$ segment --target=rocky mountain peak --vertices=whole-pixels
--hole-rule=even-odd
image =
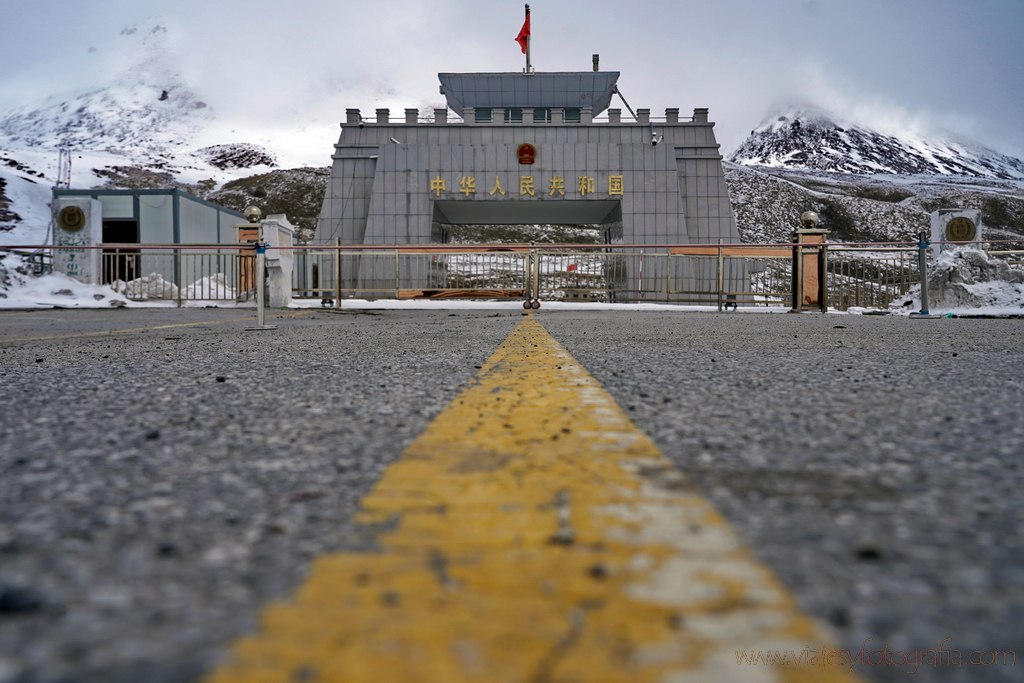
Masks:
[[[943,175],[1008,179],[1024,179],[1024,161],[998,153],[979,144],[958,140],[951,135],[935,134],[924,135],[909,128],[901,132],[882,131],[864,124],[848,121],[833,113],[813,107],[794,107],[769,117],[730,155],[729,160],[742,165],[803,169],[856,174],[879,174]]]

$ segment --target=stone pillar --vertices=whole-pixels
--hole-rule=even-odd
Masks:
[[[346,123],[354,124],[358,124],[361,120],[361,114],[359,108],[350,108],[346,110]]]
[[[581,124],[588,124],[592,123],[593,119],[593,107],[583,107],[581,110]]]
[[[609,108],[607,111],[608,115],[609,123],[615,125],[620,124],[621,120],[621,109],[617,108]]]
[[[417,124],[419,116],[419,108],[405,108],[405,124]]]
[[[815,309],[825,312],[827,308],[826,279],[827,249],[825,243],[829,230],[818,228],[805,228],[794,231],[792,240],[797,245],[793,248],[792,285],[793,293],[792,312],[799,312],[804,310]]]
[[[551,125],[564,125],[564,108],[550,108],[551,118]]]
[[[532,125],[534,122],[534,109],[531,107],[523,108],[523,124],[528,125]]]
[[[448,115],[448,108],[434,108],[434,124],[446,124]]]
[[[388,108],[377,108],[376,111],[376,122],[379,124],[388,124],[390,117],[390,112]]]
[[[638,122],[642,124],[646,124],[650,123],[650,108],[637,108],[637,116]]]
[[[87,284],[100,284],[102,273],[101,254],[99,250],[85,248],[102,245],[102,206],[101,201],[87,197],[59,197],[54,202],[54,247],[52,259],[53,270]]]
[[[679,119],[679,108],[666,108],[665,111],[666,123],[673,124],[678,123]]]
[[[693,122],[698,123],[708,123],[708,108],[695,108],[693,112]]]
[[[294,253],[291,249],[279,249],[279,247],[292,247],[294,240],[294,227],[287,219],[285,214],[271,214],[261,223],[264,240],[268,246],[265,263],[267,278],[268,305],[273,308],[285,308],[292,302],[292,274]]]

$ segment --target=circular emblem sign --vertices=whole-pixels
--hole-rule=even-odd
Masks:
[[[520,165],[533,165],[536,159],[536,150],[535,146],[529,143],[524,143],[519,146],[517,151],[518,161]]]
[[[948,222],[946,226],[945,237],[947,241],[958,242],[969,242],[974,240],[976,236],[976,227],[973,221],[965,217],[962,216],[954,218]]]
[[[67,206],[60,211],[58,219],[62,229],[69,232],[76,232],[82,229],[85,224],[85,213],[79,206]]]

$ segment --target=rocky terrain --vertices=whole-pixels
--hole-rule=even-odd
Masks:
[[[831,231],[830,240],[843,242],[884,241],[906,241],[914,239],[919,232],[929,230],[931,212],[941,208],[977,208],[982,210],[985,239],[1024,242],[1024,190],[1020,182],[964,177],[867,175],[822,172],[799,168],[751,166],[725,162],[725,171],[741,236],[746,242],[788,242],[802,212],[812,210],[820,214],[821,226]]]
[[[330,168],[306,168],[274,170],[227,182],[221,187],[207,194],[206,198],[221,205],[241,211],[247,206],[255,204],[261,207],[265,215],[280,213],[286,214],[290,222],[301,230],[300,238],[311,239],[319,214],[330,173]]]

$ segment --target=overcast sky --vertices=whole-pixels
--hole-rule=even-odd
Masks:
[[[602,70],[620,70],[619,89],[634,108],[649,107],[656,115],[666,108],[708,107],[724,152],[733,148],[775,108],[795,102],[814,103],[867,123],[894,122],[944,127],[1008,153],[1024,158],[1024,0],[652,0],[630,2],[605,0],[533,0],[532,61],[537,71],[590,70],[592,53],[600,53]],[[158,16],[167,25],[182,75],[221,115],[268,126],[310,126],[325,130],[325,165],[346,107],[401,109],[442,103],[435,73],[443,71],[520,71],[525,60],[514,40],[523,19],[524,3],[507,0],[108,0],[0,0],[0,112],[43,93],[59,93],[101,79],[110,65],[97,58],[126,25]]]

